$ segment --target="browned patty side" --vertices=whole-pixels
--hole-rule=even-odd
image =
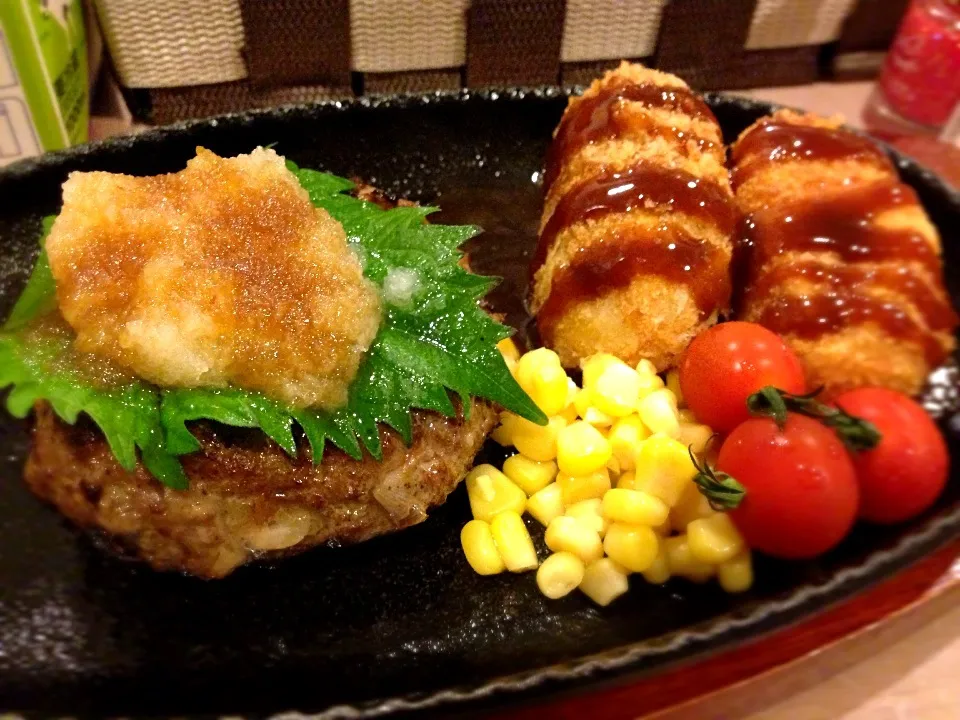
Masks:
[[[103,437],[89,420],[71,426],[60,420],[47,403],[37,403],[32,449],[26,464],[25,479],[31,490],[83,528],[104,530],[116,543],[159,570],[177,570],[208,578],[222,577],[246,562],[299,552],[332,540],[350,544],[420,523],[429,509],[442,503],[464,476],[498,417],[493,405],[475,400],[469,419],[445,417],[425,410],[413,413],[413,444],[408,448],[394,431],[382,428],[383,462],[366,455],[360,462],[329,445],[319,466],[314,466],[304,449],[293,459],[259,431],[228,428],[200,422],[193,428],[203,449],[182,459],[191,483],[185,492],[164,487],[141,466],[129,473],[119,466]]]
[[[329,444],[319,466],[313,466],[302,441],[298,458],[291,458],[260,431],[229,428],[211,423],[198,423],[191,427],[203,446],[199,452],[183,457],[183,465],[191,481],[188,491],[165,488],[141,466],[129,473],[119,466],[100,431],[84,416],[74,427],[61,421],[46,402],[37,404],[32,449],[24,469],[29,488],[83,528],[102,531],[119,546],[159,570],[177,570],[208,578],[223,577],[247,562],[297,553],[327,542],[354,543],[416,524],[426,519],[426,511],[442,503],[463,478],[497,419],[497,410],[489,402],[474,399],[469,419],[449,418],[428,411],[413,412],[413,443],[407,448],[397,433],[381,426],[382,463],[367,455],[359,462]],[[359,182],[354,194],[386,209],[415,204],[405,200],[395,201],[377,189]]]

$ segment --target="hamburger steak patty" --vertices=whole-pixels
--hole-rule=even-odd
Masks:
[[[192,428],[203,448],[181,459],[191,485],[185,492],[163,486],[140,465],[132,472],[124,471],[93,422],[84,417],[74,426],[61,421],[47,403],[37,403],[32,447],[24,472],[29,489],[83,528],[103,530],[118,546],[160,570],[178,570],[206,578],[221,578],[246,562],[296,553],[333,540],[351,544],[423,522],[427,510],[442,503],[462,479],[498,417],[492,404],[474,399],[469,419],[447,417],[428,411],[413,411],[413,442],[409,448],[395,431],[381,427],[382,463],[367,455],[359,462],[329,444],[319,465],[314,466],[302,441],[297,458],[292,458],[259,430],[229,428],[213,423],[196,423]]]
[[[207,578],[222,578],[244,563],[297,553],[331,541],[355,543],[423,522],[429,509],[444,502],[466,474],[485,439],[498,420],[497,408],[482,399],[474,399],[469,417],[448,418],[430,411],[412,411],[413,442],[408,448],[397,433],[381,425],[382,463],[365,454],[358,462],[328,443],[321,464],[313,466],[305,441],[298,439],[298,457],[291,458],[261,431],[200,422],[190,425],[202,449],[181,459],[191,484],[187,491],[174,490],[159,483],[140,465],[131,473],[121,468],[101,433],[89,418],[82,416],[74,426],[61,421],[46,402],[37,403],[32,448],[25,467],[25,479],[30,489],[83,528],[102,531],[118,548],[149,563],[156,570],[177,570]],[[354,194],[385,209],[415,204],[404,199],[395,202],[374,187],[358,182]]]

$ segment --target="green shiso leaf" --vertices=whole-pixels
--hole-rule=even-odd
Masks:
[[[349,242],[364,262],[364,274],[381,287],[392,269],[414,270],[419,281],[411,301],[401,306],[385,304],[383,322],[350,387],[348,405],[335,412],[290,408],[259,393],[238,388],[161,389],[138,380],[107,388],[96,386],[83,372],[57,360],[70,350],[70,340],[62,337],[41,338],[21,332],[35,320],[56,309],[55,285],[42,243],[55,218],[45,218],[40,254],[25,289],[0,333],[0,388],[12,386],[6,402],[10,413],[24,418],[37,400],[47,400],[59,417],[72,425],[83,412],[98,425],[121,466],[132,471],[139,457],[146,469],[166,485],[180,490],[189,484],[178,457],[201,449],[187,423],[208,419],[235,427],[259,428],[290,455],[298,453],[294,430],[299,425],[314,463],[319,463],[328,442],[354,458],[361,459],[364,449],[377,460],[382,457],[379,425],[391,426],[409,444],[412,440],[411,409],[427,409],[452,417],[457,412],[449,392],[457,393],[466,413],[471,395],[489,399],[534,422],[545,422],[545,416],[515,382],[495,345],[512,332],[480,309],[477,301],[496,284],[496,279],[472,275],[459,266],[461,244],[479,231],[475,227],[430,225],[424,221],[436,208],[403,207],[387,210],[347,194],[354,184],[334,175],[300,168],[288,163],[315,205],[325,209],[344,226]]]

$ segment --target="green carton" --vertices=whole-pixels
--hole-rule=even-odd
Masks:
[[[89,108],[86,43],[81,0],[0,0],[0,166],[25,157],[83,142],[87,140]]]

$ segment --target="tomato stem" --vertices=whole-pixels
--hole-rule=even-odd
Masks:
[[[767,386],[747,398],[747,406],[751,415],[772,418],[782,431],[786,422],[788,411],[805,415],[816,419],[832,429],[848,449],[853,452],[859,452],[875,448],[882,436],[877,427],[867,420],[852,415],[839,408],[822,403],[815,398],[823,391],[822,387],[804,395],[795,395],[772,386]]]
[[[700,491],[708,500],[710,505],[714,510],[722,512],[734,509],[741,503],[746,493],[744,486],[731,476],[710,466],[706,459],[699,463],[690,445],[688,450],[692,462],[697,471],[694,481]]]

